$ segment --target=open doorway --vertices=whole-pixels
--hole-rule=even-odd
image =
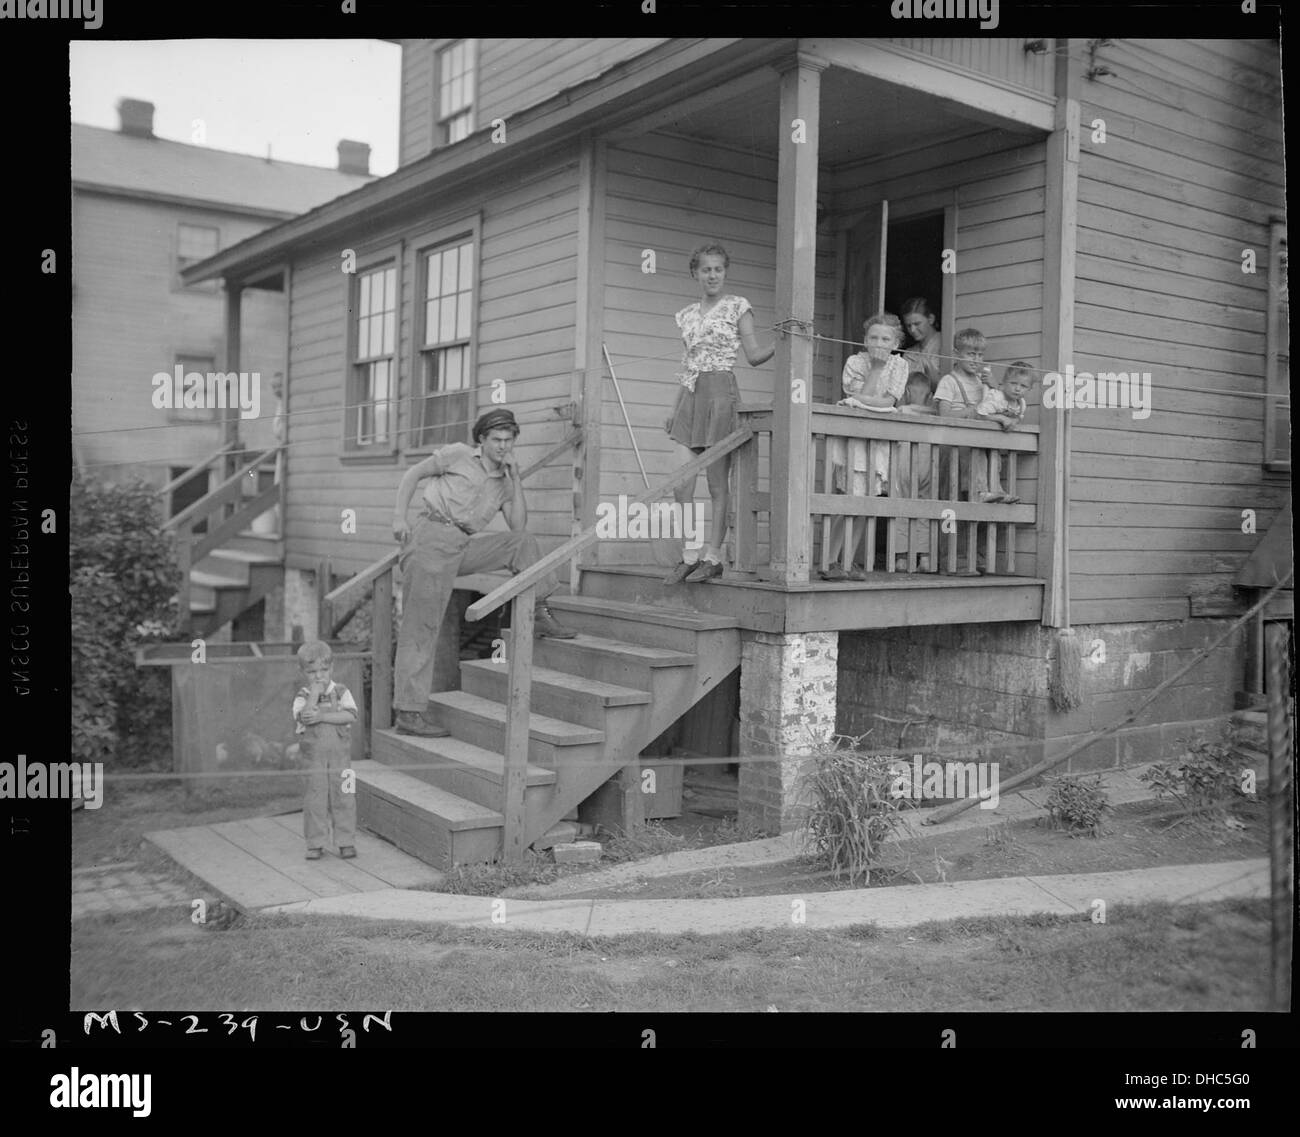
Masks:
[[[944,213],[940,212],[888,223],[885,290],[885,310],[901,316],[903,303],[911,297],[924,297],[937,315],[939,327],[948,331],[945,321],[947,313],[943,311],[943,274],[941,270],[944,232]]]

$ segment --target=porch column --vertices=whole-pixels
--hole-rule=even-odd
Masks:
[[[243,286],[225,280],[225,351],[224,372],[239,372],[241,349],[241,305]],[[239,409],[237,405],[224,408],[222,424],[222,441],[234,448],[239,445]],[[238,459],[228,454],[223,463],[222,480],[231,476],[237,468]]]
[[[576,305],[572,401],[578,409],[573,424],[582,428],[583,438],[573,457],[575,510],[571,531],[573,537],[596,522],[600,491],[603,398],[605,383],[605,364],[602,349],[604,332],[605,256],[606,142],[585,136],[579,148],[579,164]],[[599,543],[583,551],[570,567],[570,587],[576,594],[579,568],[595,566],[599,560]]]
[[[742,659],[740,673],[740,732],[739,819],[767,830],[785,832],[795,828],[800,819],[799,777],[811,752],[828,744],[835,731],[837,699],[838,632],[813,632],[778,634],[744,632],[742,636]]]
[[[1077,235],[1081,60],[1071,58],[1071,40],[1057,38],[1055,91],[1057,97],[1053,130],[1046,143],[1045,236],[1042,323],[1043,342],[1042,365],[1045,371],[1063,373],[1073,357],[1074,309]],[[1069,565],[1068,552],[1070,412],[1058,403],[1055,409],[1041,409],[1038,465],[1040,486],[1036,549],[1036,573],[1047,581],[1040,623],[1053,627],[1069,627]]]
[[[781,70],[780,97],[775,300],[777,321],[790,320],[789,326],[808,334],[792,335],[777,333],[774,366],[773,426],[770,477],[771,495],[771,574],[777,581],[807,582],[811,556],[811,527],[808,509],[811,444],[810,430],[814,348],[810,335],[813,330],[816,240],[816,201],[818,174],[820,74],[827,63],[800,51]]]

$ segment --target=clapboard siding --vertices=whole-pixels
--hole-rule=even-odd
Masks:
[[[570,400],[576,293],[577,155],[565,153],[509,178],[508,188],[470,187],[384,232],[370,235],[365,248],[385,249],[401,242],[398,437],[408,430],[414,324],[415,241],[434,230],[468,224],[481,212],[476,372],[478,413],[489,404],[494,381],[503,380],[506,402],[523,427],[518,449],[521,465],[527,465],[565,436],[569,427],[551,409]],[[356,573],[392,548],[391,515],[395,491],[408,459],[369,466],[343,460],[341,410],[344,394],[346,284],[333,254],[296,264],[291,309],[291,455],[288,478],[287,549],[293,557],[331,557],[335,574]],[[549,548],[569,535],[572,502],[571,471],[562,457],[562,476],[540,472],[528,481],[529,526]],[[356,509],[357,534],[341,534],[340,509]]]
[[[642,38],[478,39],[478,47],[474,123],[475,129],[488,129],[494,119],[508,117],[662,43],[663,39]],[[435,143],[437,88],[437,50],[456,41],[428,39],[402,40],[402,79],[399,165],[405,165],[429,154]]]
[[[1039,54],[1028,53],[1023,49],[1027,40],[1018,38],[991,38],[982,34],[977,38],[891,38],[887,42],[944,63],[995,78],[1044,94],[1053,93],[1053,56],[1050,51]],[[972,21],[973,28],[979,21]]]
[[[1083,623],[1123,620],[1138,600],[1187,615],[1187,593],[1211,576],[1227,581],[1260,539],[1241,531],[1242,508],[1254,508],[1261,533],[1276,513],[1283,488],[1263,478],[1263,396],[1269,217],[1284,212],[1279,79],[1275,55],[1250,42],[1122,41],[1102,49],[1098,58],[1118,74],[1085,85],[1079,188],[1075,363],[1080,370],[1150,373],[1152,412],[1141,420],[1122,410],[1074,410],[1070,510],[1072,620]],[[1259,250],[1258,273],[1241,272],[1244,248]],[[1106,141],[1094,141],[1091,123],[1104,120]]]
[[[192,465],[215,449],[220,440],[220,425],[179,423],[152,405],[154,373],[172,371],[177,354],[207,355],[224,372],[224,297],[219,291],[181,290],[175,280],[178,224],[217,227],[223,249],[272,224],[212,210],[148,202],[78,191],[74,203],[75,307],[73,325],[73,425],[75,450],[86,472],[113,481],[139,474],[160,485],[170,478],[169,467]],[[273,373],[282,369],[286,310],[283,294],[251,289],[243,294],[241,370],[260,374],[260,418],[240,420],[240,436],[249,446],[272,445]]]

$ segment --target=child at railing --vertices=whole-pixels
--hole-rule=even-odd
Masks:
[[[986,337],[975,328],[967,328],[957,333],[953,342],[954,360],[952,369],[939,380],[934,399],[941,417],[975,418],[985,395],[987,381],[991,378],[991,370],[983,363],[987,342]],[[970,500],[984,500],[981,496],[987,492],[987,464],[982,461],[974,461],[972,477],[967,473],[971,447],[959,447],[958,451],[959,479],[959,499],[964,493]],[[951,448],[945,446],[941,452],[939,497],[947,497],[950,493],[950,476]]]
[[[846,362],[841,378],[845,394],[838,404],[865,410],[893,411],[905,392],[909,371],[906,360],[895,352],[902,340],[902,323],[893,313],[879,312],[864,321],[864,352],[854,354]],[[867,496],[881,496],[890,491],[890,444],[886,441],[860,441],[832,437],[828,440],[827,461],[830,465],[833,492]],[[825,557],[831,562],[821,577],[828,581],[864,580],[865,573],[852,567],[848,573],[837,563],[844,543],[845,519],[841,515],[833,520]]]
[[[342,791],[343,772],[351,763],[351,725],[358,720],[358,707],[346,686],[332,681],[332,651],[326,643],[317,640],[304,643],[298,650],[298,660],[306,685],[297,691],[292,710],[307,775],[304,809],[304,832],[307,860],[320,859],[331,821],[339,854],[344,859],[355,858],[356,793]]]
[[[1014,430],[1022,423],[1026,409],[1025,395],[1032,383],[1033,371],[1026,362],[1016,361],[1006,368],[999,386],[988,386],[977,410],[978,417],[986,421],[998,422],[1003,431]],[[998,477],[998,466],[989,452],[989,490],[980,496],[981,501],[1015,504],[1021,499],[1004,490]],[[1003,469],[1006,464],[1005,452],[999,452],[999,462]]]

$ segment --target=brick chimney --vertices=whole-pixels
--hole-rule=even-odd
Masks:
[[[338,157],[338,171],[350,174],[369,175],[369,160],[371,148],[367,143],[349,140],[340,140],[337,147]]]
[[[153,122],[155,107],[151,102],[127,98],[122,98],[117,104],[120,121],[120,132],[129,135],[150,138],[154,137]]]

